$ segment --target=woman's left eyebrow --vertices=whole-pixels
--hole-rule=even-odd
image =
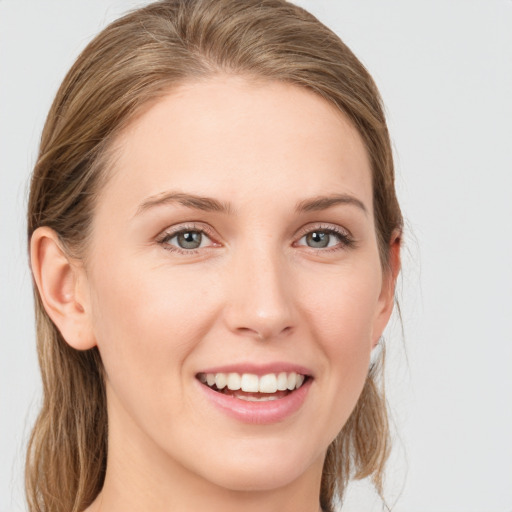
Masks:
[[[323,196],[319,196],[309,199],[302,200],[296,204],[296,211],[301,212],[311,212],[324,210],[341,204],[352,205],[360,209],[367,215],[368,211],[363,202],[354,196],[347,194],[333,194],[335,195]]]

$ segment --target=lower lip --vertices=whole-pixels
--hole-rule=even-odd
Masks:
[[[245,423],[260,424],[267,424],[276,423],[284,420],[300,409],[304,402],[311,385],[312,379],[308,378],[304,384],[299,389],[295,390],[283,398],[274,400],[253,402],[241,399],[215,391],[198,381],[196,381],[209,401],[215,406],[227,415]]]

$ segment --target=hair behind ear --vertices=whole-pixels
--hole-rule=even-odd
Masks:
[[[371,367],[361,394],[354,410],[338,436],[329,446],[324,464],[321,486],[321,508],[327,512],[333,512],[333,505],[336,497],[343,497],[344,491],[350,479],[361,479],[371,476],[372,481],[379,495],[384,501],[383,492],[383,475],[385,465],[390,453],[391,445],[389,426],[382,374],[385,358],[385,345],[381,347],[378,360]]]
[[[101,489],[104,479],[107,448],[107,424],[106,401],[101,360],[97,347],[84,351],[78,351],[65,342],[62,336],[44,310],[36,293],[36,326],[39,334],[38,343],[38,357],[41,370],[44,400],[29,441],[26,462],[27,469],[25,480],[30,511],[59,512],[65,510],[80,512],[90,505]],[[55,486],[59,482],[59,493],[50,492]]]

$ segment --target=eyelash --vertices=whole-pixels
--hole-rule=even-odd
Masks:
[[[221,245],[214,241],[214,236],[213,231],[202,225],[191,224],[189,225],[182,225],[176,228],[164,232],[156,240],[165,250],[179,254],[186,255],[195,255],[201,250],[212,248]],[[350,233],[332,225],[317,225],[304,228],[299,232],[297,240],[293,245],[296,247],[305,247],[314,252],[323,254],[351,248],[355,246],[355,241]],[[188,232],[199,233],[207,237],[212,243],[205,247],[200,247],[196,249],[184,249],[174,245],[170,245],[169,241],[180,234]],[[339,239],[339,243],[332,247],[322,248],[316,248],[303,245],[298,245],[298,241],[314,232],[321,232]]]
[[[334,246],[326,248],[317,248],[306,246],[308,249],[323,254],[349,249],[355,246],[355,241],[351,234],[348,231],[332,225],[321,225],[309,226],[302,229],[299,233],[298,242],[307,235],[316,232],[320,232],[335,236],[340,242]],[[294,245],[298,245],[296,241]]]
[[[174,229],[166,231],[160,236],[156,240],[165,250],[179,254],[188,255],[195,255],[201,250],[208,249],[212,247],[218,246],[220,245],[213,240],[214,236],[212,231],[204,226],[199,226],[195,224],[191,224],[189,225],[182,225]],[[206,247],[202,247],[195,249],[184,249],[174,245],[170,245],[168,242],[175,237],[183,233],[187,233],[188,232],[200,233],[212,241],[212,244]]]

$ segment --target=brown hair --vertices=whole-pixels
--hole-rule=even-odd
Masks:
[[[306,11],[284,0],[163,0],[133,12],[111,24],[87,46],[65,78],[52,105],[43,131],[38,159],[32,177],[28,213],[28,237],[40,226],[48,226],[57,232],[63,245],[78,256],[83,255],[98,190],[105,177],[112,140],[142,109],[177,85],[221,73],[240,74],[257,79],[277,80],[308,88],[335,105],[350,119],[361,135],[371,159],[375,220],[382,264],[386,269],[393,230],[401,229],[402,219],[395,193],[392,153],[380,96],[372,79],[364,67],[337,36]],[[30,512],[79,512],[91,504],[102,488],[106,468],[107,446],[107,417],[102,365],[97,349],[79,352],[67,344],[45,311],[35,288],[38,351],[43,383],[43,404],[29,443],[26,467],[26,487]],[[340,500],[349,479],[371,476],[378,491],[382,492],[383,469],[389,452],[389,432],[383,387],[379,379],[381,363],[371,368],[356,408],[338,436],[329,447],[323,470],[320,501],[324,511],[332,511],[336,500]]]

